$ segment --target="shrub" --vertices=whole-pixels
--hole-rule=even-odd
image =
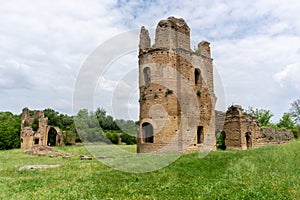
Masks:
[[[136,144],[136,137],[128,134],[127,133],[123,133],[122,136],[122,142],[126,143],[128,145]]]
[[[119,134],[117,133],[106,133],[106,137],[112,142],[110,143],[117,144],[118,144],[119,136]]]

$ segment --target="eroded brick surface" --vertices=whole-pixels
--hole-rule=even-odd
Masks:
[[[205,41],[200,42],[196,51],[191,50],[190,43],[190,29],[183,19],[178,19],[170,16],[168,19],[159,21],[156,29],[155,42],[152,47],[148,31],[143,27],[141,28],[139,58],[140,121],[140,127],[138,133],[137,152],[151,152],[155,151],[168,152],[186,152],[192,149],[199,149],[200,144],[207,146],[215,150],[215,106],[216,98],[214,93],[213,76],[213,66],[210,51],[209,43]]]

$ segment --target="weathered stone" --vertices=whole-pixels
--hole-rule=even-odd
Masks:
[[[48,123],[48,118],[44,117],[44,115],[43,111],[37,110],[35,110],[33,115],[31,116],[28,108],[24,108],[22,112],[21,123],[21,131],[20,136],[21,144],[21,148],[30,148],[34,146],[34,145],[47,146],[49,142],[48,140],[49,138],[48,134],[50,130],[50,129],[54,129],[57,133],[54,139],[55,141],[55,146],[60,146],[64,145],[63,138],[63,132],[56,126],[49,126]],[[36,119],[37,121],[38,119],[38,128],[37,130],[33,130],[33,125]]]
[[[29,166],[24,166],[19,168],[18,171],[29,170],[34,170],[43,169],[56,168],[60,166],[61,165],[27,165]]]
[[[81,158],[79,159],[84,160],[92,160],[92,157],[90,156],[83,155],[79,157]]]
[[[233,106],[229,107],[226,113],[225,123],[221,133],[225,135],[225,141],[226,149],[246,149],[252,147],[258,147],[263,145],[274,144],[278,144],[286,142],[295,138],[292,132],[287,130],[276,130],[272,128],[260,128],[258,121],[255,117],[248,114],[244,113],[242,107],[238,105]]]
[[[38,156],[43,157],[45,157],[46,154],[44,153],[38,153]]]
[[[150,152],[189,152],[200,148],[200,144],[205,144],[203,146],[215,149],[216,142],[215,137],[215,106],[216,98],[214,92],[212,59],[210,55],[210,50],[209,43],[205,41],[199,44],[202,51],[198,52],[192,51],[190,47],[190,29],[184,20],[170,17],[166,20],[162,20],[157,24],[155,39],[155,43],[151,46],[146,29],[142,27],[140,36],[139,67],[140,110],[140,126],[137,135],[137,153]]]
[[[71,154],[65,154],[67,155],[63,155],[62,158],[64,159],[68,159],[73,157],[77,155]]]

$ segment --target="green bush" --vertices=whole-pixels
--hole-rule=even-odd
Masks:
[[[128,145],[136,144],[136,137],[125,133],[123,133],[122,136],[122,142],[126,143]]]
[[[106,133],[106,137],[112,142],[110,143],[117,144],[118,144],[119,136],[119,134],[117,133],[111,132],[113,133]]]
[[[225,150],[226,149],[225,140],[225,134],[221,133],[218,133],[217,136],[217,148],[220,149]]]

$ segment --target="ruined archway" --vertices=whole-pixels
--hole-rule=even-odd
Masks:
[[[153,143],[153,128],[152,124],[151,124],[147,122],[146,122],[142,124],[142,129],[144,137],[145,143]]]
[[[54,146],[58,145],[57,144],[57,137],[58,133],[55,128],[51,127],[48,132],[48,136],[47,145]]]

